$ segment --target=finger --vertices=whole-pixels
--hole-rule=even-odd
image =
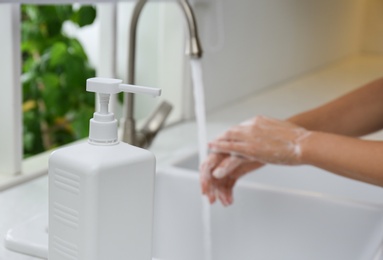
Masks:
[[[209,186],[211,185],[211,173],[215,166],[221,162],[225,157],[223,154],[213,153],[209,154],[208,158],[201,164],[200,169],[200,182],[202,194],[206,194],[209,190]]]
[[[216,200],[215,189],[210,183],[207,188],[204,194],[207,198],[210,204],[213,204]]]
[[[246,158],[252,158],[252,151],[249,147],[249,145],[243,142],[223,141],[215,141],[210,143],[209,144],[209,148],[218,151],[222,153],[235,153]]]
[[[222,205],[225,206],[224,194],[223,196],[222,192],[218,189],[217,190],[217,195],[219,196],[217,196]]]
[[[200,170],[206,172],[208,172],[216,167],[227,155],[225,155],[221,153],[215,152],[211,152],[206,159],[200,166]]]
[[[244,175],[249,173],[250,172],[258,169],[264,166],[264,164],[256,161],[246,161],[235,169],[234,168],[233,172],[229,175],[233,178],[237,179]]]
[[[225,187],[225,189],[223,189],[223,192],[225,199],[226,206],[228,206],[232,204],[233,202],[233,197],[232,192],[233,194],[233,188],[236,181],[237,180],[233,180],[229,185],[229,187]]]
[[[221,190],[218,190],[217,195],[218,193],[218,197],[222,205],[226,207],[230,205],[230,204],[225,193]]]
[[[227,199],[229,203],[229,205],[233,204],[233,196],[232,192],[233,194],[232,190],[232,188],[227,195]]]
[[[200,182],[202,194],[207,194],[209,188],[210,170],[207,166],[202,166],[200,169]]]
[[[200,174],[200,181],[201,193],[205,195],[207,194],[208,188],[208,180],[202,176],[204,174]]]
[[[212,174],[215,178],[220,179],[225,177],[237,167],[241,164],[242,164],[245,159],[235,156],[229,156],[222,160],[212,173]]]
[[[216,187],[218,188],[220,192],[220,196],[219,198],[222,204],[222,205],[227,206],[231,205],[233,201],[232,193],[235,182],[236,184],[237,179],[236,179],[229,177],[218,182],[219,184],[220,185]]]
[[[216,200],[216,192],[214,188],[212,187],[211,186],[208,193],[208,197],[210,204],[214,204]]]
[[[214,203],[217,199],[217,195],[218,197],[216,189],[212,186],[211,185],[208,193],[208,196],[210,204],[214,204]]]
[[[226,190],[225,193],[225,195],[227,203],[228,206],[232,204],[233,202],[233,194],[232,196],[233,191],[233,187],[230,187],[232,188]]]
[[[230,175],[222,179],[218,179],[220,180],[214,184],[216,188],[220,192],[216,192],[216,196],[221,202],[223,206],[228,206],[232,204],[233,202],[233,189],[236,182],[238,178],[246,174],[263,166],[263,164],[258,162],[250,161],[244,161],[241,165],[236,168]]]
[[[216,141],[220,141],[227,140],[235,141],[248,140],[251,136],[249,135],[250,129],[249,130],[249,125],[240,125],[233,127],[222,134],[216,139]]]

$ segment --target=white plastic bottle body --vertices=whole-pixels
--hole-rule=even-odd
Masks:
[[[93,145],[88,143],[82,143],[57,150],[50,157],[49,166],[49,260],[121,260],[125,259],[140,260],[147,260],[151,259],[154,190],[155,158],[153,154],[146,150],[123,143],[106,146]]]

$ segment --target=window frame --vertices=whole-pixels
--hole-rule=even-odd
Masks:
[[[0,76],[2,87],[2,92],[0,96],[0,123],[2,121],[0,133],[0,142],[1,146],[0,153],[0,179],[6,179],[21,173],[22,152],[22,100],[20,76],[21,72],[20,34],[20,4],[0,4],[0,17],[3,25],[1,29],[2,40],[0,42]]]
[[[20,4],[0,3],[0,20],[3,25],[0,30],[2,37],[0,44],[0,77],[3,91],[0,97],[0,122],[5,122],[0,125],[0,191],[7,189],[14,186],[41,176],[47,174],[47,163],[51,151],[47,151],[23,160],[23,147],[22,143],[23,137],[22,109],[21,58],[20,46],[21,42],[20,31],[21,27]],[[116,3],[110,0],[110,3],[100,3],[96,5],[99,13],[99,18],[102,24],[101,28],[108,32],[108,37],[99,36],[100,46],[99,59],[104,61],[98,69],[97,74],[109,77],[114,77],[113,73],[115,64],[115,23]],[[67,1],[64,3],[70,3],[74,1]],[[20,1],[24,3],[28,3],[28,1]],[[56,4],[61,4],[65,2],[61,2]]]

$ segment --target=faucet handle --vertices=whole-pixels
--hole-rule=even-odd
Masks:
[[[163,126],[173,107],[169,102],[163,101],[152,113],[147,119],[140,130],[136,134],[136,144],[140,147],[145,148],[149,147],[153,140],[156,136]]]

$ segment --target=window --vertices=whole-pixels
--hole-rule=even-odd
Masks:
[[[86,137],[89,131],[89,121],[94,111],[95,99],[93,94],[85,91],[84,87],[87,79],[95,76],[94,64],[90,64],[87,52],[75,33],[92,25],[96,17],[96,8],[90,5],[70,5],[21,5],[21,12],[22,19],[21,30],[22,73],[23,101],[23,144],[24,158],[61,146]]]
[[[85,52],[77,38],[60,33],[65,21],[69,19],[80,26],[86,26],[94,21],[95,9],[90,6],[84,6],[73,9],[71,5],[61,6],[21,6],[17,4],[0,4],[1,34],[3,38],[0,42],[0,73],[2,80],[2,95],[0,95],[0,119],[3,123],[0,129],[0,190],[42,174],[46,173],[47,165],[47,153],[39,155],[31,160],[22,160],[24,150],[24,158],[72,141],[87,135],[88,121],[94,110],[94,96],[84,91],[85,79],[96,75],[94,70],[89,66]]]
[[[189,83],[186,66],[188,66],[184,53],[185,36],[184,31],[184,19],[176,3],[170,2],[161,3],[154,1],[147,4],[140,19],[137,58],[137,84],[163,88],[163,98],[171,102],[175,106],[169,121],[174,123],[190,115],[190,108],[185,110],[185,101],[190,100],[190,96],[185,95]],[[1,122],[0,131],[0,190],[15,184],[46,173],[48,152],[23,160],[22,155],[22,98],[20,77],[21,73],[20,36],[20,4],[0,4],[0,16],[2,41],[0,41],[0,74],[3,93],[0,97],[0,118]],[[133,6],[131,0],[124,3],[107,3],[97,4],[99,33],[97,37],[96,47],[97,76],[126,78],[126,59],[128,23]],[[136,107],[138,112],[137,116],[144,117],[153,109],[153,100],[137,97]]]

